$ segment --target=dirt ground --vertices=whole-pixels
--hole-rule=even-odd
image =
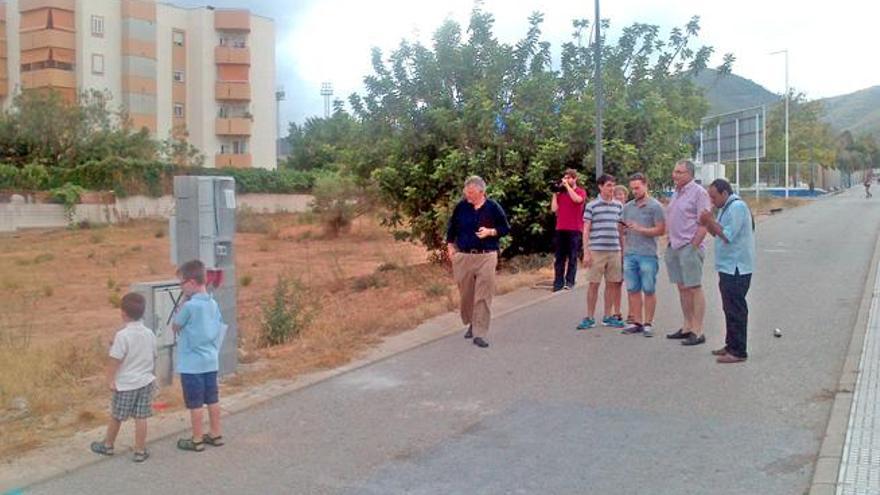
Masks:
[[[174,279],[175,268],[171,265],[166,222],[141,221],[119,226],[70,230],[36,230],[0,235],[0,459],[106,422],[109,397],[102,376],[108,345],[120,325],[119,300],[134,282]],[[290,377],[313,370],[337,366],[353,359],[385,335],[412,328],[429,317],[454,309],[458,303],[451,277],[444,266],[428,264],[423,247],[397,241],[372,218],[359,218],[348,233],[329,239],[309,215],[258,215],[246,212],[240,216],[236,240],[241,371],[223,384],[224,394],[273,378]],[[308,321],[301,334],[283,346],[261,347],[262,309],[267,306],[280,275],[294,281]],[[551,277],[550,270],[525,267],[517,273],[502,269],[498,289],[504,292]],[[181,406],[179,389],[166,388],[156,400],[172,410]]]

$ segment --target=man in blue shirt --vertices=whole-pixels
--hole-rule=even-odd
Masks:
[[[715,239],[715,266],[719,276],[719,286],[726,323],[726,346],[711,353],[717,356],[718,363],[738,363],[747,360],[746,352],[748,308],[746,298],[749,288],[754,266],[755,249],[754,224],[749,207],[738,195],[734,194],[730,184],[725,179],[717,179],[710,184],[708,191],[711,202],[718,210],[717,219],[708,210],[701,213],[700,222]]]
[[[469,327],[464,338],[473,338],[473,343],[480,348],[489,347],[486,338],[491,318],[491,304],[495,288],[495,272],[498,260],[499,238],[509,234],[510,227],[504,211],[498,203],[486,197],[486,185],[484,180],[476,175],[466,179],[463,191],[465,197],[455,207],[448,226],[446,237],[448,255],[452,263],[453,275],[459,289],[461,298],[461,314],[462,322]]]

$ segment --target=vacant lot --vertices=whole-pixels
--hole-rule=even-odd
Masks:
[[[101,376],[109,343],[120,324],[118,301],[134,282],[173,279],[175,269],[170,263],[166,222],[147,221],[112,227],[71,230],[28,231],[0,237],[0,459],[106,421],[108,397]],[[291,377],[310,370],[336,366],[348,361],[386,335],[410,328],[429,317],[456,307],[457,295],[445,266],[427,264],[425,250],[412,244],[397,242],[371,217],[357,220],[349,233],[329,239],[309,215],[260,215],[242,212],[236,237],[240,342],[243,371],[224,383],[224,394],[270,378]],[[279,274],[295,281],[309,321],[302,333],[287,344],[270,348],[260,347],[263,307],[269,304]],[[548,278],[548,270],[523,270],[516,274],[504,269],[498,286],[502,292]],[[180,407],[179,391],[174,387],[164,390],[159,398],[173,408]]]

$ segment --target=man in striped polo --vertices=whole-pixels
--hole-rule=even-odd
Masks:
[[[591,328],[597,325],[594,318],[600,284],[604,276],[605,282],[604,305],[604,316],[603,323],[607,326],[622,328],[625,324],[620,318],[613,315],[611,304],[620,296],[622,280],[622,264],[621,225],[623,205],[612,198],[615,185],[615,178],[607,173],[598,178],[599,196],[587,205],[584,212],[584,245],[589,247],[584,252],[584,265],[588,270],[587,279],[589,283],[587,294],[587,315],[576,328],[580,330]]]

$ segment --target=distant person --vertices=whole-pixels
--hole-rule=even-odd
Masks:
[[[873,178],[873,173],[870,169],[866,171],[864,184],[865,190],[865,196],[867,200],[872,197],[870,190],[872,184]]]
[[[149,456],[145,446],[147,433],[147,420],[152,414],[152,404],[155,380],[155,363],[157,358],[156,339],[154,332],[143,325],[142,320],[146,305],[144,296],[134,293],[128,293],[120,300],[121,318],[125,326],[115,334],[109,353],[109,364],[107,370],[107,386],[112,391],[111,410],[111,417],[104,440],[99,442],[93,442],[90,447],[93,452],[104,455],[113,455],[115,441],[123,421],[133,417],[135,421],[135,436],[133,460],[137,462],[144,462]]]
[[[569,290],[575,286],[579,254],[581,247],[584,223],[583,214],[587,195],[585,190],[578,186],[578,172],[573,169],[567,169],[559,183],[561,190],[554,191],[551,201],[551,211],[556,214],[554,280],[553,288],[554,292],[564,289]]]
[[[726,323],[725,346],[711,353],[717,356],[717,363],[738,363],[747,360],[747,340],[748,306],[746,298],[749,288],[754,267],[755,249],[754,226],[751,212],[748,206],[738,195],[734,194],[730,184],[725,179],[715,179],[707,190],[713,204],[718,210],[717,219],[707,210],[700,215],[700,222],[715,239],[715,267],[719,277],[719,286]]]
[[[220,352],[226,329],[218,304],[207,292],[205,265],[197,259],[181,264],[178,274],[186,300],[173,319],[173,329],[177,335],[176,371],[179,373],[185,404],[191,415],[192,437],[178,439],[177,446],[180,450],[202,452],[206,445],[221,446],[225,443],[221,433],[218,377]],[[203,433],[203,406],[208,408],[210,432]]]
[[[620,184],[616,184],[613,193],[614,200],[618,202],[622,205],[625,205],[629,199],[629,191],[626,186]],[[612,303],[612,316],[619,320],[623,321],[622,310],[623,289],[617,292],[617,298]],[[626,237],[621,237],[622,247]],[[627,322],[631,321],[632,317],[628,316],[626,320]],[[621,256],[623,256],[623,248],[621,251]]]
[[[509,233],[510,228],[505,212],[498,203],[486,197],[486,182],[478,176],[471,176],[465,181],[463,191],[464,198],[456,205],[449,223],[446,236],[447,252],[452,264],[453,275],[460,292],[460,312],[462,321],[468,328],[464,338],[473,338],[473,344],[481,348],[487,348],[489,344],[486,339],[491,321],[491,305],[494,294],[496,270],[500,246],[499,239]]]
[[[634,198],[625,205],[622,214],[625,230],[623,271],[628,297],[628,307],[631,320],[622,332],[628,334],[642,334],[646,337],[653,337],[653,322],[656,306],[656,280],[659,269],[657,250],[657,238],[665,233],[665,217],[662,204],[649,195],[647,179],[643,174],[637,173],[630,176],[629,183]]]
[[[707,191],[694,181],[695,165],[689,160],[681,160],[675,164],[672,176],[675,189],[666,211],[666,222],[669,242],[665,255],[665,259],[670,280],[678,288],[683,316],[682,327],[675,332],[667,334],[667,338],[681,340],[682,345],[690,346],[704,344],[703,323],[705,311],[705,298],[702,288],[702,275],[704,255],[704,240],[707,232],[705,227],[699,224],[699,217],[702,212],[709,209],[711,205]]]
[[[616,179],[612,175],[604,174],[597,179],[599,190],[599,197],[587,204],[584,214],[584,237],[585,241],[584,266],[588,268],[587,314],[577,326],[579,330],[589,329],[596,325],[595,316],[599,287],[604,278],[605,282],[603,325],[620,328],[625,324],[620,317],[613,316],[612,302],[618,298],[622,280],[621,231],[621,214],[623,205],[612,198]]]

